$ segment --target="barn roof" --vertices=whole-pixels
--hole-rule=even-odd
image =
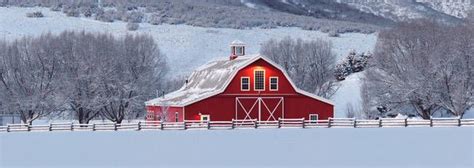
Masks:
[[[262,55],[248,55],[239,57],[233,60],[226,58],[218,59],[210,62],[200,67],[193,72],[188,80],[188,83],[181,87],[181,88],[162,97],[156,98],[145,102],[146,105],[167,106],[177,106],[182,107],[223,92],[228,85],[239,70],[256,61],[256,60],[263,59],[281,70],[289,80],[292,85],[298,93],[311,97],[332,105],[333,103],[330,101],[299,89],[295,86],[284,70],[277,64]]]

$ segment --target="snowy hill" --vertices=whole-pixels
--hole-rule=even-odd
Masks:
[[[297,28],[255,29],[245,29],[209,28],[197,27],[185,25],[153,25],[145,23],[140,24],[140,28],[136,32],[126,31],[126,23],[122,22],[116,22],[110,23],[97,21],[92,19],[84,18],[68,17],[59,12],[52,12],[47,8],[20,8],[16,7],[4,8],[0,8],[0,22],[5,24],[0,24],[0,38],[11,40],[27,35],[37,35],[48,32],[58,33],[67,30],[81,30],[93,32],[101,31],[118,35],[122,35],[128,33],[147,33],[153,36],[157,42],[161,50],[168,56],[170,63],[173,67],[175,71],[181,74],[187,74],[197,67],[217,57],[227,57],[230,51],[228,46],[230,42],[236,39],[243,41],[247,44],[248,53],[258,53],[260,46],[263,42],[272,38],[279,39],[289,36],[308,40],[313,39],[324,39],[332,41],[336,54],[342,57],[351,49],[357,49],[357,51],[372,51],[375,44],[376,38],[376,34],[345,33],[339,37],[328,37],[328,34],[317,31],[310,31]],[[24,14],[34,11],[40,11],[46,16],[43,18],[27,18]]]
[[[336,104],[336,105],[335,109],[336,113],[335,117],[339,118],[343,118],[347,117],[345,115],[347,111],[347,107],[349,104],[355,108],[357,109],[361,109],[360,103],[362,102],[360,90],[362,82],[361,80],[364,76],[364,72],[358,72],[360,73],[355,73],[348,76],[345,80],[340,82],[340,87],[332,99]]]

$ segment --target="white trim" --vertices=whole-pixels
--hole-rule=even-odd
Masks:
[[[210,115],[202,115],[201,113],[200,118],[200,120],[203,121],[210,121]],[[204,117],[207,117],[207,120],[203,120]]]
[[[273,76],[269,77],[269,90],[272,91],[278,91],[279,87],[279,78],[276,76]],[[276,79],[276,89],[272,89],[271,85],[272,85],[271,79],[272,81],[272,79]]]
[[[309,114],[309,116],[308,120],[313,123],[316,123],[319,119],[319,114]],[[311,117],[312,116],[316,116],[316,120],[312,120]]]
[[[241,91],[250,91],[250,85],[251,81],[250,83],[250,77],[246,76],[242,76],[240,81],[240,85]],[[244,78],[248,80],[248,84],[247,82],[248,88],[247,89],[243,89],[242,85],[243,87],[243,82],[242,82]]]
[[[172,104],[169,106],[176,107],[183,107],[208,98],[224,92],[232,81],[233,79],[238,73],[242,69],[260,59],[262,59],[267,62],[271,65],[275,67],[282,72],[291,85],[295,90],[298,93],[309,97],[323,102],[334,106],[334,103],[330,100],[323,98],[313,94],[297,88],[287,73],[282,67],[266,57],[261,55],[258,55],[254,57],[248,60],[249,61],[237,69],[233,73],[227,80],[225,84],[224,83],[225,86],[220,89],[215,91],[214,93],[207,96],[204,96],[194,100],[194,101],[187,102],[182,104]],[[146,102],[144,103],[148,106],[161,106],[158,104],[147,104]],[[334,109],[333,111],[333,117],[334,115]]]
[[[183,105],[182,110],[183,115],[182,116],[184,122],[185,120],[185,107]]]
[[[254,78],[253,82],[254,80],[254,91],[265,91],[266,87],[265,85],[266,81],[265,83],[266,80],[265,77],[266,71],[263,69],[254,69],[253,74]],[[256,81],[256,71],[263,71],[263,89],[256,89],[257,84],[256,83],[257,79]]]

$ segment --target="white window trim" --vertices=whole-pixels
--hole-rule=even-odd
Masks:
[[[241,77],[240,88],[241,86],[241,91],[250,91],[250,77],[246,76],[244,77]],[[244,78],[246,78],[248,81],[248,89],[243,89],[243,88],[242,85],[243,87],[243,82],[242,82]]]
[[[244,55],[244,47],[242,46],[235,46],[235,55],[240,55],[238,56],[243,55]],[[241,52],[239,54],[238,52],[239,48]]]
[[[269,87],[270,91],[278,91],[279,87],[279,78],[277,76],[273,76],[269,78]],[[272,79],[276,79],[277,80],[276,85],[276,89],[272,89],[271,85],[272,85],[271,79],[272,81]]]
[[[317,123],[317,122],[319,119],[319,115],[317,114],[309,114],[309,119],[311,123]],[[313,120],[312,121],[311,116],[316,116],[317,120]]]
[[[203,121],[210,121],[210,115],[200,115],[200,120]],[[204,117],[207,117],[208,120],[203,120]]]
[[[265,77],[266,71],[262,69],[254,69],[254,91],[265,91],[266,86]],[[256,74],[255,72],[257,71],[263,71],[263,89],[256,89]]]

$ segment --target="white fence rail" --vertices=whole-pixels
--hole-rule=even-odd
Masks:
[[[53,123],[46,125],[10,124],[6,126],[0,126],[0,132],[16,132],[51,131],[99,131],[144,130],[177,130],[200,129],[207,129],[211,130],[218,129],[244,129],[283,128],[365,128],[400,127],[451,127],[474,126],[474,119],[440,118],[432,118],[428,120],[410,119],[390,119],[368,120],[361,120],[353,118],[330,118],[327,120],[304,120],[304,118],[299,118],[285,119],[279,118],[278,120],[274,121],[240,120],[224,121],[203,121],[189,120],[182,122],[141,121],[133,123],[123,123],[119,124],[115,123],[100,123],[88,124],[66,123]]]

